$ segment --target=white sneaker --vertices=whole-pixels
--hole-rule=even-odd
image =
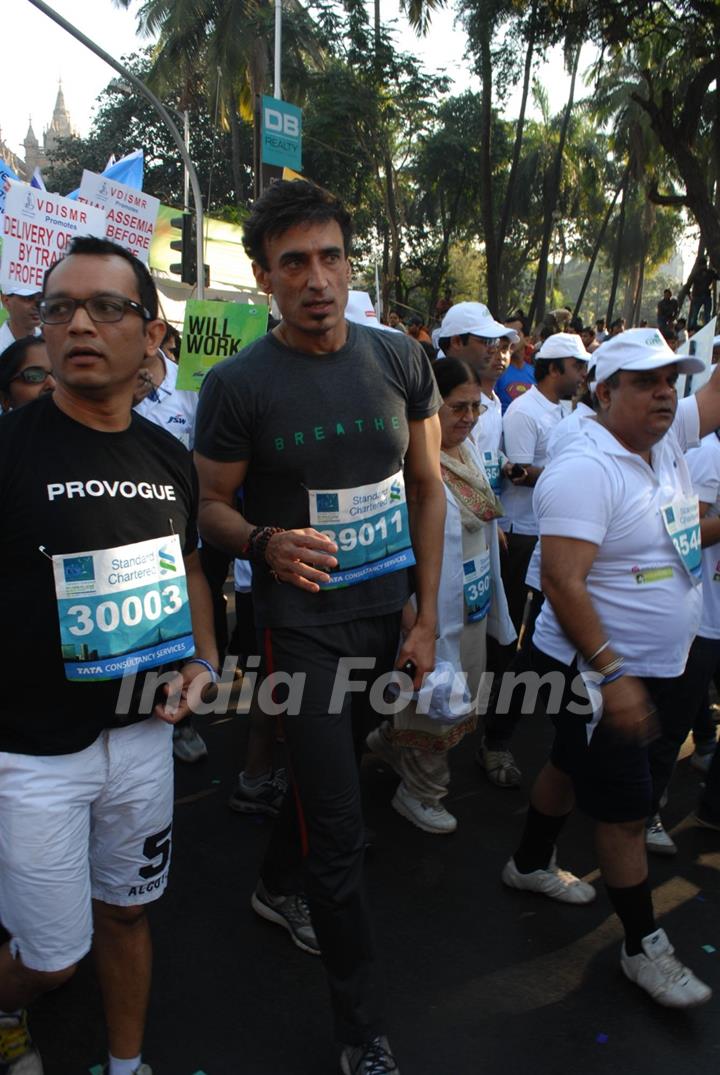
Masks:
[[[524,874],[519,871],[512,856],[505,866],[501,875],[503,883],[509,887],[536,892],[561,902],[579,905],[588,904],[596,898],[596,891],[593,886],[581,880],[567,871],[559,869],[556,864],[556,853],[555,851],[547,869],[540,869]]]
[[[436,803],[431,804],[423,802],[410,794],[401,781],[392,800],[392,806],[403,817],[422,830],[434,834],[449,834],[455,831],[457,827],[457,819],[441,805]]]
[[[699,1005],[708,1001],[712,995],[712,990],[698,978],[674,956],[674,951],[664,930],[660,929],[642,939],[643,953],[629,957],[623,944],[621,959],[621,966],[626,977],[637,984],[661,1005],[674,1008],[685,1008]]]
[[[650,818],[646,827],[645,840],[647,850],[652,853],[667,856],[671,856],[677,854],[677,847],[665,829],[660,818],[659,813]]]

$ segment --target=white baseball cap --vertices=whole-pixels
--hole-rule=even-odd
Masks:
[[[517,333],[494,319],[485,305],[477,302],[462,302],[453,305],[446,314],[439,329],[438,338],[446,338],[470,334],[488,339],[497,339],[504,336],[513,342],[519,338]]]
[[[598,383],[605,381],[618,371],[644,371],[656,369],[672,364],[676,365],[679,373],[698,373],[705,369],[705,362],[697,357],[678,355],[669,346],[659,331],[652,328],[634,328],[629,329],[602,343],[595,353],[596,365],[596,379]]]
[[[6,287],[1,292],[6,295],[15,295],[23,297],[28,297],[41,294],[43,288],[37,287],[26,287],[11,284]]]
[[[548,336],[534,356],[536,360],[544,360],[570,358],[574,358],[584,362],[590,361],[591,355],[585,348],[579,335],[567,332],[560,332]]]

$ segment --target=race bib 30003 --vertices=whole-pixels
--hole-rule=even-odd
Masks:
[[[178,535],[173,535],[110,549],[52,556],[60,626],[61,644],[66,677],[73,681],[95,681],[120,678],[128,672],[147,669],[186,658],[193,654],[194,647],[183,557]]]
[[[328,589],[355,584],[414,565],[415,560],[411,545],[403,472],[401,471],[377,484],[338,490],[309,490],[310,525],[330,538],[338,547],[338,568],[332,572],[331,582],[322,587]]]

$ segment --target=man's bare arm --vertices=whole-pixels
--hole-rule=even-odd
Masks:
[[[592,655],[609,640],[594,606],[586,587],[586,580],[598,551],[598,546],[588,541],[544,535],[541,539],[541,580],[542,588],[553,609],[565,634],[584,658]],[[624,675],[602,688],[603,702],[603,719],[623,734],[631,737],[646,738],[649,731],[648,718],[652,708],[643,684],[634,677]],[[597,671],[606,667],[621,655],[609,644],[590,664]]]
[[[234,507],[237,490],[244,484],[249,464],[247,460],[228,463],[211,460],[196,452],[195,461],[200,483],[200,532],[210,543],[234,556],[240,556],[257,525],[274,525],[274,520],[249,521]],[[326,571],[337,566],[335,555],[338,547],[326,537],[313,528],[287,530],[272,536],[266,547],[265,560],[278,579],[311,592],[319,592],[321,583],[331,581]]]

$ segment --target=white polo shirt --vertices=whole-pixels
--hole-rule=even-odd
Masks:
[[[490,397],[482,393],[480,402],[488,408],[480,417],[473,430],[471,436],[474,444],[483,463],[489,482],[496,495],[500,495],[502,484],[501,468],[504,461],[501,449],[503,432],[502,406],[499,398],[494,391]]]
[[[154,391],[135,406],[134,410],[170,433],[188,449],[192,449],[194,442],[195,419],[198,403],[198,392],[177,389],[178,366],[169,359],[163,358],[165,369],[165,376],[162,382]]]
[[[695,491],[699,500],[710,504],[705,518],[718,518],[720,514],[720,439],[715,432],[703,438],[699,447],[688,452],[686,459]],[[720,639],[720,542],[702,550],[703,608],[699,633],[703,638]]]
[[[17,340],[16,339],[11,330],[7,319],[0,327],[0,355]],[[31,334],[36,336],[40,335],[42,330],[37,325]]]
[[[624,656],[626,672],[634,675],[663,678],[682,674],[690,646],[701,622],[702,588],[691,580],[665,526],[662,509],[694,494],[684,452],[698,443],[699,419],[695,397],[682,402],[671,430],[651,450],[652,467],[637,454],[626,450],[615,437],[595,421],[582,421],[577,436],[570,440],[537,481],[534,500],[540,535],[572,537],[598,545],[597,555],[586,581],[588,593],[616,652]],[[550,603],[546,601],[536,624],[533,642],[542,651],[569,666],[577,650],[562,630]]]
[[[507,409],[503,419],[503,434],[505,455],[511,463],[544,467],[547,461],[547,448],[550,435],[563,416],[561,406],[550,401],[533,385],[528,391],[513,401]],[[513,532],[529,535],[537,535],[538,531],[533,506],[533,488],[514,485],[507,479],[503,484],[502,499],[506,519]]]

